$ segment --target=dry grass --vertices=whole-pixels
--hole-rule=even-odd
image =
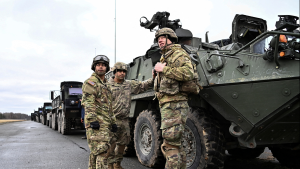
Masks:
[[[0,124],[8,123],[13,122],[26,121],[23,119],[0,119]]]

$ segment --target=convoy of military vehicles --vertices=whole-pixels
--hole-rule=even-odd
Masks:
[[[52,102],[45,102],[42,108],[37,108],[41,111],[38,115],[34,114],[37,118],[36,121],[48,126],[53,129],[56,130],[62,134],[65,135],[70,133],[71,129],[84,129],[83,123],[81,123],[81,110],[79,106],[79,101],[82,96],[82,82],[70,81],[61,82],[59,95],[54,95],[58,92],[54,91],[50,92]]]
[[[300,93],[299,89],[300,69],[300,41],[299,25],[297,21],[299,17],[287,15],[279,15],[279,21],[275,23],[276,29],[272,31],[267,31],[267,23],[264,19],[243,15],[236,15],[232,23],[232,33],[229,39],[224,39],[217,41],[209,42],[207,33],[204,41],[200,38],[194,37],[191,31],[182,28],[179,20],[169,20],[169,12],[157,12],[150,21],[146,17],[142,17],[140,21],[141,26],[152,31],[155,28],[169,27],[175,31],[182,47],[190,54],[191,60],[195,63],[199,77],[198,81],[203,88],[198,95],[190,95],[189,103],[190,107],[182,144],[187,154],[187,169],[222,168],[224,167],[225,149],[232,156],[238,158],[257,158],[267,146],[280,163],[289,167],[299,167],[300,147]],[[154,97],[154,91],[151,89],[143,93],[132,95],[130,115],[132,140],[126,148],[126,155],[136,155],[142,164],[149,167],[155,167],[164,162],[160,147],[162,140],[160,125],[160,116],[158,102]],[[51,109],[48,103],[32,113],[32,119],[42,123],[63,134],[69,134],[72,129],[84,129],[80,120],[80,110],[77,105],[82,95],[81,87],[83,83],[70,81],[61,83],[59,96],[56,91],[51,91]],[[162,55],[156,41],[144,55],[134,58],[132,62],[128,64],[126,79],[142,81],[152,77],[151,71]],[[112,72],[107,72],[106,77],[112,76]]]

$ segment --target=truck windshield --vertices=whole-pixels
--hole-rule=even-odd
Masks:
[[[52,109],[52,106],[46,106],[45,109],[47,110]]]
[[[69,88],[69,95],[82,95],[82,88]]]

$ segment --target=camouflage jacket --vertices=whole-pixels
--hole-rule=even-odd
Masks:
[[[113,97],[113,112],[115,115],[117,119],[124,119],[129,117],[130,110],[131,104],[131,93],[136,94],[145,91],[150,87],[153,86],[153,78],[141,82],[133,80],[124,80],[124,82],[120,84],[121,83],[116,83],[113,78],[112,76],[107,83],[110,88],[111,88]]]
[[[83,94],[82,99],[82,106],[84,106],[85,110],[85,126],[87,129],[90,125],[90,122],[98,121],[100,125],[100,127],[110,128],[112,124],[116,124],[116,119],[112,111],[112,94],[110,88],[105,84],[106,80],[102,81],[99,76],[95,73],[93,73],[90,78],[85,81],[82,87]]]
[[[176,44],[170,46],[162,51],[162,55],[160,61],[162,63],[166,63],[166,65],[163,70],[160,74],[160,84],[159,91],[155,93],[159,101],[161,107],[164,103],[176,101],[183,101],[188,99],[188,94],[179,91],[179,88],[180,82],[192,80],[194,77],[194,72],[192,63],[190,57],[184,49],[182,49],[180,45]]]

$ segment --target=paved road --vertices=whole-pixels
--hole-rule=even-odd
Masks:
[[[29,121],[22,122],[17,122],[2,124],[0,126],[0,169],[23,169],[28,168],[33,169],[37,168],[50,169],[58,168],[67,169],[86,169],[89,155],[89,149],[86,140],[80,139],[84,134],[83,130],[74,131],[69,135],[66,136],[59,133],[40,123]],[[281,167],[277,160],[274,159],[270,151],[266,149],[265,153],[255,160],[239,160],[233,159],[227,156],[224,169],[253,169],[251,168],[260,169],[289,169],[285,167]],[[121,165],[126,169],[150,169],[140,164],[136,157],[125,157]]]

